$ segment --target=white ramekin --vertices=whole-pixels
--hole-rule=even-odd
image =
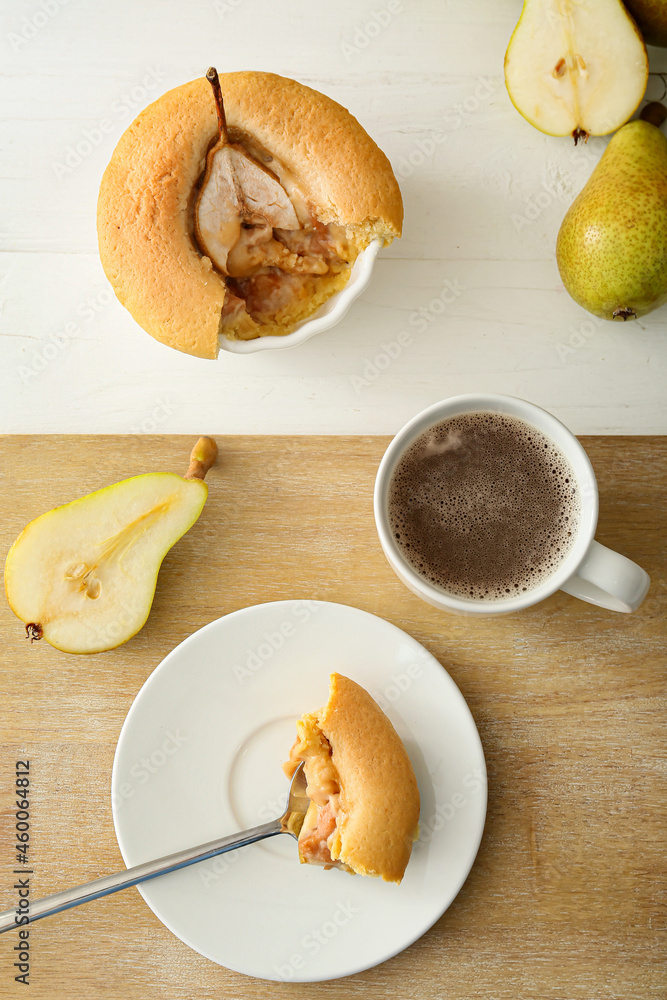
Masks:
[[[220,351],[239,354],[249,354],[269,350],[276,350],[294,347],[337,324],[344,316],[356,298],[363,292],[370,282],[376,257],[381,245],[379,238],[372,241],[370,245],[359,255],[352,268],[349,280],[343,289],[329,298],[312,317],[301,322],[292,333],[282,336],[267,336],[245,341],[233,340],[224,336],[220,336]]]

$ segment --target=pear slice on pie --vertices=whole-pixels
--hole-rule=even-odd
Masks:
[[[299,220],[286,191],[272,174],[251,157],[239,144],[232,145],[229,140],[222,96],[217,71],[211,67],[205,76],[212,85],[218,119],[219,137],[207,154],[206,169],[195,208],[194,223],[197,242],[222,274],[237,277],[247,277],[260,260],[253,260],[253,249],[256,255],[271,243],[284,250],[273,238],[273,228],[292,230],[300,228]],[[263,257],[261,263],[268,266]]]

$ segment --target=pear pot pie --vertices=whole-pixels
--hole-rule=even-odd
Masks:
[[[267,73],[241,72],[219,75],[212,68],[205,77],[172,89],[143,111],[121,137],[102,179],[98,203],[98,236],[101,262],[119,300],[150,335],[170,347],[203,358],[216,358],[221,337],[239,340],[287,334],[345,286],[357,256],[376,239],[385,245],[401,233],[403,211],[400,191],[388,160],[352,115],[333,100],[293,80]]]
[[[297,738],[283,767],[289,778],[303,760],[310,803],[299,837],[299,856],[302,863],[341,868],[349,872],[379,877],[389,882],[401,883],[418,830],[420,799],[414,772],[402,742],[389,720],[367,692],[348,677],[335,673],[330,676],[329,700],[321,710],[304,715],[297,723]]]

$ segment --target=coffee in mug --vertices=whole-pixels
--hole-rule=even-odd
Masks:
[[[381,462],[376,479],[374,498],[375,519],[382,548],[394,572],[416,595],[441,610],[473,616],[508,614],[537,603],[560,589],[587,602],[615,611],[630,612],[642,604],[651,580],[641,566],[594,540],[598,514],[598,491],[594,472],[584,449],[574,435],[550,413],[520,398],[480,392],[446,399],[415,416],[392,440]]]
[[[518,417],[486,410],[456,415],[434,425],[418,437],[399,459],[389,485],[388,518],[397,545],[414,569],[434,585],[456,596],[477,600],[497,600],[529,591],[550,576],[568,553],[577,534],[581,510],[580,492],[573,469],[562,452],[548,436]]]

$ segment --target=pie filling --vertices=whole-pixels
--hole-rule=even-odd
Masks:
[[[209,165],[205,189],[201,180],[197,190],[197,205],[194,211],[193,237],[199,252],[208,257],[226,284],[227,293],[221,315],[220,334],[236,339],[253,339],[262,335],[287,333],[296,323],[312,314],[329,297],[345,285],[359,249],[345,227],[332,223],[325,225],[317,219],[312,206],[301,191],[294,175],[250,136],[240,130],[230,128],[229,143],[213,168]]]
[[[311,801],[305,816],[298,841],[300,862],[322,866],[326,869],[338,868],[352,873],[351,868],[335,856],[339,849],[338,824],[342,814],[340,803],[340,786],[329,742],[316,724],[314,716],[306,716],[297,723],[298,737],[290,752],[290,758],[283,767],[289,778],[303,760],[307,784],[307,794]]]

